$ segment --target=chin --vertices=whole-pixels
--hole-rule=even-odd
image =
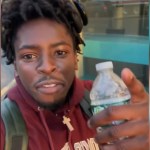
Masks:
[[[59,107],[63,105],[63,103],[61,102],[41,102],[39,105],[44,108],[46,109],[55,110],[59,108]]]
[[[53,98],[47,97],[49,98],[41,98],[39,99],[38,97],[37,101],[40,106],[46,108],[52,109],[56,109],[62,105],[64,104],[64,100],[63,102],[62,99],[57,100],[59,99],[57,98]]]

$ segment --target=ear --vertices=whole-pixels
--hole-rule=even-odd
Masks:
[[[14,64],[15,76],[18,76],[17,66],[16,65],[16,61],[14,61]]]
[[[75,54],[75,70],[78,70],[78,63],[79,61],[78,56],[79,55]]]

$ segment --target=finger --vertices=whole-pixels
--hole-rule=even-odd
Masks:
[[[143,121],[139,120],[141,121],[137,120],[139,121],[130,121],[120,125],[110,127],[105,129],[105,128],[100,131],[102,132],[97,133],[97,135],[95,137],[95,141],[100,144],[104,144],[109,142],[113,142],[120,139],[124,139],[126,137],[132,137],[144,135],[148,134],[149,129],[148,120]]]
[[[127,86],[131,94],[131,98],[132,102],[138,102],[144,100],[148,100],[148,96],[147,92],[146,92],[144,87],[143,85],[128,68],[126,68],[122,70],[121,76],[123,80]]]
[[[143,118],[147,119],[148,117],[148,102],[142,102],[144,103],[131,104],[119,106],[111,106],[97,114],[92,116],[89,120],[88,122],[88,126],[91,128],[96,128],[100,126],[107,125],[105,124],[110,124],[112,121],[117,120],[130,120],[145,119]]]
[[[112,144],[101,146],[100,147],[101,150],[149,150],[149,148],[148,137],[135,137],[137,138],[132,138],[124,140],[117,141],[117,142]]]

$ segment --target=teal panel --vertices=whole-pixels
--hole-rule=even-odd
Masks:
[[[149,41],[147,37],[141,38],[130,38],[132,37],[126,38],[120,38],[112,36],[113,37],[107,37],[101,38],[103,37],[91,38],[85,38],[85,41],[86,45],[84,49],[84,56],[86,57],[102,59],[110,60],[115,61],[126,62],[140,64],[145,64],[145,65],[149,64]]]

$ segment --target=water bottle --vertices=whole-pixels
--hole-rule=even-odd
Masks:
[[[131,97],[131,96],[125,84],[121,78],[116,74],[113,71],[113,65],[111,61],[107,61],[109,62],[105,62],[96,64],[96,70],[98,74],[97,75],[96,79],[94,80],[92,88],[90,92],[91,105],[93,113],[94,114],[98,113],[99,112],[110,106],[120,105],[127,104],[129,101]],[[114,121],[110,124],[113,125],[117,125],[124,121],[122,120],[118,121]]]

